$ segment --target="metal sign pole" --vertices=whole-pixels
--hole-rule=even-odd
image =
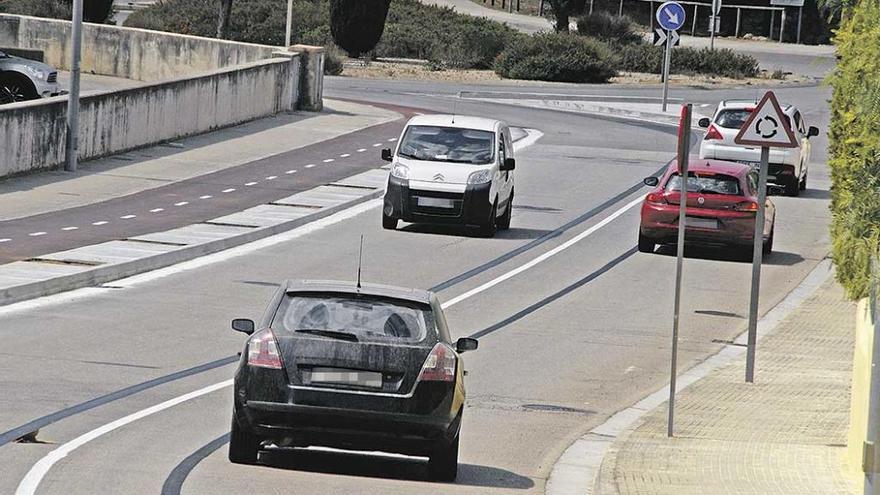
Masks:
[[[763,251],[763,233],[765,222],[765,211],[767,180],[769,164],[769,147],[763,146],[761,150],[761,158],[758,187],[758,208],[754,230],[752,275],[750,301],[746,371],[746,382],[754,383],[754,375],[759,297],[760,279]]]
[[[83,22],[83,0],[74,0],[72,7],[72,33],[71,75],[68,99],[67,124],[67,133],[65,171],[75,172],[77,168],[78,154],[78,127],[79,115],[81,50]]]
[[[677,366],[678,339],[680,320],[681,292],[685,237],[686,210],[688,183],[688,173],[692,104],[687,104],[682,107],[682,112],[679,130],[678,166],[680,182],[680,191],[677,245],[677,255],[675,289],[671,354],[671,363],[667,433],[668,437],[672,437],[674,433],[674,418]]]
[[[666,48],[664,61],[663,78],[662,110],[665,113],[667,109],[668,92],[672,47],[672,32],[668,30],[666,31],[667,37]]]

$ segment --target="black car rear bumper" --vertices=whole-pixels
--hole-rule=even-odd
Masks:
[[[409,181],[391,176],[387,188],[384,198],[383,214],[388,217],[396,218],[406,222],[479,225],[483,225],[490,216],[493,203],[490,199],[491,184],[467,185],[464,192],[446,192],[411,189]],[[420,197],[447,199],[452,201],[452,208],[440,208],[420,206],[418,201]]]

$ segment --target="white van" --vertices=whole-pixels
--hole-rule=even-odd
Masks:
[[[386,229],[396,229],[398,221],[473,225],[479,227],[482,235],[492,237],[498,229],[509,229],[514,195],[514,167],[513,145],[509,128],[504,122],[485,118],[455,115],[426,115],[413,117],[406,125],[394,151],[387,149],[382,150],[382,159],[393,162],[384,198],[382,225]]]

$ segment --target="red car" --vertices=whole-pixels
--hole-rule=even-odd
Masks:
[[[689,164],[686,218],[686,242],[695,244],[733,246],[747,253],[751,253],[758,205],[758,172],[749,165],[716,160],[692,159]],[[676,165],[671,165],[661,177],[647,177],[644,184],[655,187],[646,197],[642,206],[638,245],[639,252],[653,252],[656,244],[673,244],[677,242],[681,182]],[[772,251],[775,220],[775,206],[768,198],[766,205],[763,238],[763,253],[768,254]]]

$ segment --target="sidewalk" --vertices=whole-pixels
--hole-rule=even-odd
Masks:
[[[744,384],[744,355],[695,383],[677,396],[675,439],[666,438],[667,407],[665,403],[645,415],[637,426],[620,437],[606,453],[594,492],[601,494],[814,494],[821,495],[857,493],[858,479],[848,477],[843,461],[849,417],[855,305],[845,300],[842,290],[830,277],[816,292],[779,324],[774,332],[759,341],[755,384]]]

